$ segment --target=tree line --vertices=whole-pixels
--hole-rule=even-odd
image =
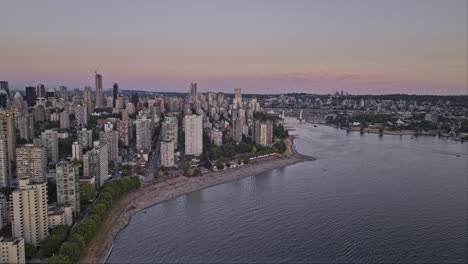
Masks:
[[[136,189],[140,187],[140,181],[138,177],[130,177],[119,179],[108,182],[103,186],[97,200],[96,204],[92,207],[90,215],[77,224],[70,231],[70,227],[59,225],[53,228],[50,236],[49,236],[41,242],[41,247],[44,257],[48,257],[45,262],[49,264],[58,263],[74,263],[78,261],[85,246],[95,235],[106,219],[112,205],[116,200],[127,192]]]

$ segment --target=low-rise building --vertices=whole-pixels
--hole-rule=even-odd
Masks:
[[[24,239],[22,238],[6,238],[0,237],[0,263],[16,263],[21,264],[25,263],[25,252]]]

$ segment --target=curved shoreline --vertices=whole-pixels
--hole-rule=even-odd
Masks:
[[[108,219],[104,222],[100,231],[87,246],[79,263],[102,263],[106,262],[112,251],[114,241],[118,233],[125,228],[128,224],[132,215],[136,213],[171,199],[196,191],[232,181],[243,178],[306,161],[312,161],[316,159],[296,152],[293,146],[293,138],[291,137],[286,140],[287,144],[287,150],[285,154],[272,157],[265,158],[254,164],[249,164],[236,168],[228,169],[224,171],[207,173],[202,176],[192,177],[179,176],[168,180],[147,185],[137,190],[127,194],[119,200],[111,210]]]

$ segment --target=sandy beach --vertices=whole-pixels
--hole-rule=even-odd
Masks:
[[[217,172],[212,172],[196,177],[191,177],[179,176],[165,181],[147,185],[125,195],[118,200],[110,211],[107,219],[98,233],[86,247],[81,258],[80,263],[102,263],[106,261],[112,250],[114,240],[119,231],[123,229],[128,223],[131,215],[142,210],[173,198],[195,191],[238,179],[254,175],[278,168],[287,166],[306,161],[313,161],[315,158],[299,154],[294,151],[292,137],[286,140],[287,146],[287,151],[282,155],[264,158],[257,163],[249,164],[239,167]]]

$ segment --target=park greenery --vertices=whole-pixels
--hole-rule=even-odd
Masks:
[[[105,220],[113,204],[116,200],[127,192],[136,189],[140,187],[140,181],[138,177],[128,177],[107,182],[102,188],[96,203],[91,209],[90,215],[77,224],[70,230],[69,226],[59,225],[53,228],[50,235],[41,242],[41,248],[43,252],[43,256],[47,258],[45,262],[49,264],[60,263],[75,263],[80,259],[82,251],[87,243],[93,238]]]

